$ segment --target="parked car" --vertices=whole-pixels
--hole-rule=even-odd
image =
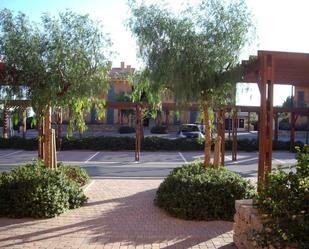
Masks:
[[[179,131],[177,133],[178,137],[185,138],[199,138],[203,139],[205,138],[203,130],[203,125],[195,124],[182,124],[180,127]]]

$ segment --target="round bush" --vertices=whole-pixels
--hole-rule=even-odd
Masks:
[[[90,178],[85,169],[81,168],[81,167],[69,165],[65,165],[62,163],[58,163],[58,169],[66,175],[67,177],[75,182],[81,187],[85,185],[89,182]]]
[[[167,134],[167,130],[166,126],[158,125],[154,126],[151,128],[151,133],[154,134]]]
[[[120,134],[133,133],[135,133],[135,128],[130,126],[121,126],[118,131],[119,131]]]
[[[215,220],[219,219],[228,220],[232,220],[235,212],[235,200],[247,198],[251,198],[254,193],[254,188],[249,181],[245,180],[241,176],[222,167],[217,170],[210,168],[205,169],[202,162],[194,162],[194,163],[174,169],[164,180],[159,187],[155,202],[158,206],[164,209],[173,216],[186,219],[199,220]]]
[[[67,177],[59,170],[52,170],[44,167],[41,162],[37,162],[25,166],[21,166],[8,173],[0,173],[0,215],[20,218],[25,217],[31,217],[44,218],[53,217],[62,213],[68,209],[80,207],[87,199],[77,183]]]

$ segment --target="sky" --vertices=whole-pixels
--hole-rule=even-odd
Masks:
[[[138,68],[142,63],[138,59],[136,55],[137,48],[135,40],[125,26],[125,20],[130,15],[127,4],[127,0],[22,0],[0,0],[0,9],[7,8],[15,12],[20,11],[28,15],[31,20],[38,22],[42,13],[48,13],[52,15],[57,15],[57,13],[69,9],[75,12],[85,14],[89,14],[93,19],[98,20],[103,24],[103,31],[109,35],[113,43],[112,50],[117,52],[112,59],[114,68],[118,66],[122,60],[128,65]],[[309,53],[309,34],[308,29],[309,17],[308,13],[309,5],[309,0],[245,0],[248,6],[251,11],[256,28],[256,39],[252,42],[251,46],[246,48],[241,55],[241,59],[248,59],[249,55],[256,55],[258,50],[270,50]],[[246,86],[241,85],[239,89],[238,99],[237,103],[241,105],[259,105],[259,94],[257,85],[250,84]],[[281,86],[275,85],[274,105],[280,105],[291,92],[291,86]],[[179,0],[166,0],[175,11],[181,7],[186,2]]]

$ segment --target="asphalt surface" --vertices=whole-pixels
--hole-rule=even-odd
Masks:
[[[203,159],[203,152],[142,152],[140,162],[134,162],[134,151],[122,151],[118,152],[100,151],[61,151],[57,153],[57,161],[62,161],[66,164],[79,165],[86,169],[90,176],[94,178],[164,178],[172,169],[199,159]],[[233,162],[231,159],[231,153],[227,151],[225,158],[227,168],[238,173],[244,177],[249,178],[254,178],[257,176],[258,164],[258,152],[238,152],[237,161]],[[7,150],[0,150],[0,171],[9,171],[19,165],[27,163],[37,158],[37,151]],[[278,165],[283,165],[284,169],[288,170],[291,165],[295,164],[295,154],[285,151],[279,152],[275,151],[273,154],[273,169]]]

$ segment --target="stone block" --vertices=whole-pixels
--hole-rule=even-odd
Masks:
[[[253,200],[251,199],[245,199],[241,200],[236,200],[235,203],[235,207],[236,211],[238,211],[240,206],[246,206],[244,205],[248,206],[252,206],[253,204]]]

